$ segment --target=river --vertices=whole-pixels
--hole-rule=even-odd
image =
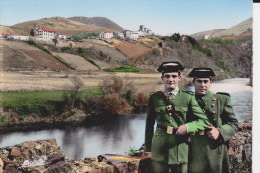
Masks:
[[[93,126],[83,127],[72,127],[64,129],[51,129],[38,131],[22,132],[15,132],[0,134],[0,147],[11,146],[21,143],[25,141],[31,141],[47,139],[51,139],[55,138],[60,146],[64,150],[68,157],[78,159],[83,159],[86,157],[96,157],[101,154],[121,154],[126,155],[131,148],[139,149],[144,142],[144,137],[145,125],[146,113],[131,115],[121,116],[117,119],[103,124]],[[252,120],[252,91],[248,90],[244,90],[240,92],[231,92],[231,100],[234,110],[239,122],[250,121]]]

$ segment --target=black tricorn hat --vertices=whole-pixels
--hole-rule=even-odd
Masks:
[[[195,78],[210,78],[215,76],[215,74],[211,68],[195,68],[189,73],[188,77]]]
[[[180,72],[184,70],[184,68],[179,62],[175,61],[171,62],[164,62],[158,67],[157,72],[167,73],[168,72]]]

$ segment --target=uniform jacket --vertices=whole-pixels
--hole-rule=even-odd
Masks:
[[[229,94],[225,93],[216,93],[216,100],[215,105],[212,102],[214,93],[210,91],[204,96],[196,95],[196,99],[201,107],[205,112],[211,124],[216,126],[220,133],[218,139],[216,140],[209,139],[206,134],[203,136],[195,135],[192,140],[192,165],[193,173],[205,173],[209,172],[214,173],[230,172],[229,167],[229,161],[227,153],[227,146],[225,145],[230,138],[232,137],[236,130],[238,125],[238,122],[233,110]],[[215,106],[215,110],[216,114],[215,117],[215,123],[212,117],[213,112],[211,106]]]
[[[168,115],[168,111],[165,103],[163,99],[163,92],[158,92],[150,96],[148,105],[145,134],[145,150],[148,152],[152,151],[152,160],[161,162],[165,162],[169,164],[176,164],[187,163],[188,159],[188,148],[187,141],[182,137],[176,136],[175,133],[171,134],[166,134],[166,132],[162,130],[157,128],[154,135],[154,126],[155,122],[163,126],[170,126],[176,128],[177,130],[178,126],[173,117]],[[172,116],[178,116],[182,124],[187,124],[190,134],[206,128],[210,124],[206,116],[201,109],[195,99],[194,95],[188,93],[181,90],[179,90],[177,94],[171,101],[174,107],[176,113]]]

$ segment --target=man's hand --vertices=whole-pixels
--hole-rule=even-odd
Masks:
[[[185,125],[180,125],[177,130],[176,133],[176,135],[183,136],[181,135],[186,135],[187,133],[187,126]]]
[[[212,126],[207,127],[211,130],[207,132],[208,137],[211,139],[216,140],[219,136],[219,131],[216,127]]]

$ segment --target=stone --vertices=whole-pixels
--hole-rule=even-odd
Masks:
[[[33,147],[39,143],[37,142],[29,141],[31,142],[26,142],[25,145],[27,145],[29,147]]]
[[[8,164],[5,169],[4,172],[5,173],[19,173],[19,172],[15,166],[15,165]]]
[[[151,159],[144,155],[140,156],[129,156],[115,155],[111,155],[105,154],[107,155],[102,155],[98,156],[100,162],[101,161],[105,161],[109,164],[113,165],[116,173],[117,172],[124,173],[124,172],[129,173],[134,173],[138,172],[145,173],[150,173],[151,171]]]
[[[13,157],[17,157],[21,158],[22,156],[22,154],[19,148],[17,147],[13,147],[10,155]]]
[[[49,142],[53,145],[58,146],[57,140],[55,139],[48,139],[47,141]]]

